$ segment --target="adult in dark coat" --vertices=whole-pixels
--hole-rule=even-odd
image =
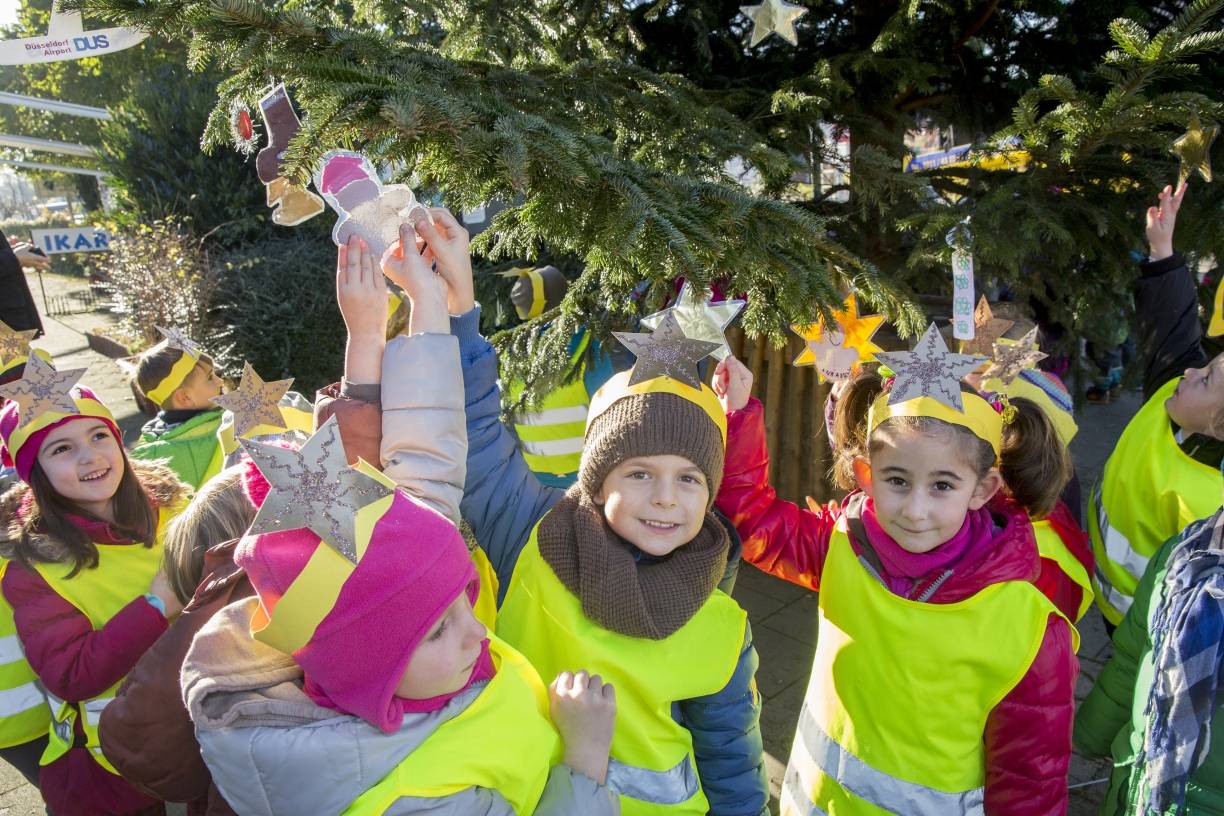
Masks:
[[[23,267],[44,268],[48,265],[48,258],[34,253],[32,246],[24,242],[11,246],[9,241],[0,231],[0,319],[12,329],[18,331],[36,329],[42,334],[43,328],[39,314],[22,269]]]

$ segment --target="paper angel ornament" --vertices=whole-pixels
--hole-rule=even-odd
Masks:
[[[383,185],[372,163],[364,155],[346,150],[333,150],[326,154],[314,179],[315,187],[339,216],[332,233],[333,240],[337,246],[344,245],[353,234],[366,241],[370,252],[380,259],[385,251],[399,240],[399,225],[409,219],[414,208],[426,212],[409,187],[401,184]]]

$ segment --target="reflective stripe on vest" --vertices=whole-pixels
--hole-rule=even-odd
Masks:
[[[829,816],[826,812],[815,805],[805,793],[799,776],[798,769],[792,765],[787,768],[780,797],[780,813],[795,816]]]
[[[518,437],[525,461],[533,472],[544,474],[563,475],[576,473],[579,469],[584,442],[587,413],[590,399],[584,379],[586,366],[584,356],[589,343],[589,335],[584,334],[571,358],[571,370],[566,376],[570,379],[540,400],[537,411],[515,414],[514,429]],[[506,386],[507,397],[512,403],[518,400],[523,391],[523,383],[513,382]]]
[[[853,552],[843,520],[834,530],[821,579],[817,651],[787,770],[790,792],[784,797],[783,816],[826,812],[837,816],[897,813],[918,816],[952,816],[983,813],[986,760],[982,732],[990,712],[1026,674],[1045,635],[1049,615],[1061,613],[1031,582],[1009,581],[989,585],[967,599],[947,604],[924,603],[894,595],[865,569]]]
[[[162,537],[168,520],[185,506],[186,501],[160,509],[157,542],[152,548],[138,544],[97,544],[99,559],[96,567],[82,569],[70,578],[71,565],[48,563],[35,564],[35,568],[51,589],[83,613],[98,631],[123,608],[146,592],[161,565],[162,557]],[[86,745],[97,763],[112,773],[119,773],[102,754],[98,726],[102,711],[113,698],[122,678],[113,685],[91,698],[75,701],[65,701],[48,693],[48,700],[52,715],[48,746],[41,759],[43,765],[51,764],[75,745],[74,733],[76,720],[84,713],[81,726],[86,738]]]
[[[45,696],[35,674],[26,659],[16,630],[12,609],[0,595],[0,748],[6,748],[35,740],[47,733],[50,718],[47,710]],[[0,579],[8,565],[8,561],[0,561]]]
[[[1098,605],[1108,622],[1119,623],[1153,552],[1193,521],[1210,515],[1220,507],[1224,481],[1218,468],[1199,463],[1180,449],[1165,404],[1180,383],[1180,377],[1165,384],[1146,402],[1126,426],[1106,464],[1101,478],[1092,494],[1088,516],[1088,529],[1096,561],[1095,585]]]
[[[343,812],[348,816],[385,813],[400,798],[442,798],[476,786],[498,792],[518,814],[533,814],[545,787],[551,768],[561,760],[561,741],[551,722],[547,692],[538,675],[523,656],[496,637],[490,637],[490,649],[497,672],[465,710],[442,724],[375,786],[365,792]]]
[[[711,695],[725,688],[735,670],[745,640],[746,613],[728,596],[717,590],[683,627],[662,640],[629,637],[603,628],[583,614],[581,603],[561,582],[539,553],[536,527],[519,558],[498,617],[498,634],[521,651],[544,678],[582,665],[616,687],[618,708],[607,784],[620,795],[622,814],[705,814],[709,809],[696,767],[691,734],[671,717],[673,702]]]

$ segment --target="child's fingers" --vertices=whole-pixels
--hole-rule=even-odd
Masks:
[[[557,675],[550,687],[558,696],[563,696],[569,694],[573,684],[573,674],[567,671],[563,671]]]
[[[337,252],[337,289],[347,286],[347,245],[339,245]]]
[[[429,212],[434,223],[441,224],[442,228],[446,231],[447,237],[454,238],[463,227],[454,216],[447,208],[430,208]]]
[[[351,286],[360,282],[360,275],[361,263],[363,252],[362,242],[355,236],[350,236],[348,243],[348,250],[346,254],[346,265],[348,282]]]

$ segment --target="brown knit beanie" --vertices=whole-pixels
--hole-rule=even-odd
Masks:
[[[708,481],[710,506],[716,497],[723,475],[725,449],[722,432],[703,408],[694,402],[672,393],[659,392],[627,395],[615,401],[597,417],[589,420],[578,478],[583,490],[592,497],[600,491],[608,474],[621,463],[634,456],[675,455],[688,459],[701,469]]]

